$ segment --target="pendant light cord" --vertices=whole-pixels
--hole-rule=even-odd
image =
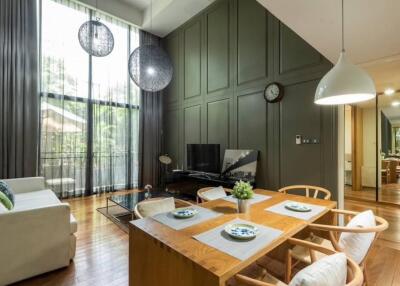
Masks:
[[[341,5],[342,3],[341,7],[342,9],[341,13],[342,11],[341,19],[342,17],[341,21],[342,43],[342,47],[341,47],[342,52],[345,52],[344,43],[344,0],[340,1],[342,2]]]
[[[98,0],[96,0],[95,4],[96,2],[95,11],[95,18],[98,22],[100,19],[98,16]]]
[[[152,35],[153,31],[152,32],[153,24],[153,0],[151,0],[150,7],[151,11],[150,9],[151,16],[150,14],[151,18],[150,29],[151,33],[149,38],[150,42],[149,44],[152,45],[154,40]],[[153,64],[153,58],[151,54],[150,59],[150,65],[152,68]]]

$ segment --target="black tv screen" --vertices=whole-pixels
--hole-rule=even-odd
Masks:
[[[220,173],[220,144],[187,144],[187,169],[191,171],[205,172],[210,173]]]

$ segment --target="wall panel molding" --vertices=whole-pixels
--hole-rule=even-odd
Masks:
[[[189,26],[185,28],[183,33],[184,35],[184,76],[184,99],[192,98],[201,95],[202,70],[201,65],[202,56],[201,55],[201,23],[199,19]]]
[[[230,37],[229,33],[230,27],[229,2],[225,0],[213,7],[210,11],[206,13],[206,49],[207,65],[206,70],[207,76],[207,94],[222,90],[229,88],[230,82],[230,64],[229,60],[230,52]]]
[[[179,36],[178,32],[170,36],[166,42],[165,40],[165,46],[166,50],[170,56],[174,71],[171,83],[167,86],[166,93],[168,94],[166,102],[170,104],[178,103],[179,99],[179,91],[180,71],[180,67],[179,63],[180,61]]]
[[[224,99],[207,103],[207,126],[206,130],[207,138],[206,142],[209,144],[220,144],[221,148],[221,159],[222,161],[225,149],[229,148],[230,144],[230,99]]]
[[[237,29],[236,33],[237,45],[237,84],[238,86],[258,80],[268,78],[268,52],[270,48],[268,33],[268,11],[264,9],[257,1],[249,1],[247,2],[239,0],[237,6],[236,16],[237,20]]]
[[[332,107],[322,107],[314,105],[313,99],[317,83],[332,65],[314,49],[267,11],[255,0],[217,0],[198,15],[166,37],[164,41],[171,46],[168,50],[174,52],[172,37],[179,35],[179,56],[173,55],[178,61],[180,69],[178,77],[178,102],[167,104],[166,118],[178,118],[178,137],[168,122],[165,131],[167,153],[179,153],[181,160],[185,163],[186,143],[221,143],[221,157],[225,148],[238,149],[255,149],[260,151],[256,183],[258,187],[276,189],[287,184],[298,183],[319,184],[331,190],[334,196],[337,189],[337,152],[336,109]],[[280,103],[268,104],[262,95],[266,85],[274,81],[281,83],[286,94]],[[320,139],[320,144],[310,145],[295,145],[296,134]],[[171,86],[166,93],[167,97],[176,97]],[[179,144],[170,144],[179,137]]]

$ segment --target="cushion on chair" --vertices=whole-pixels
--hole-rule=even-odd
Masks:
[[[347,261],[345,253],[337,253],[332,255],[325,257],[306,267],[296,274],[289,284],[289,286],[343,286],[346,284],[347,274]]]
[[[357,233],[343,232],[340,237],[339,241],[339,245],[349,257],[350,257],[357,263],[361,263],[365,257],[375,237],[375,233]],[[372,211],[368,210],[358,214],[350,220],[346,227],[359,227],[363,228],[370,227],[375,227],[376,225],[375,217]]]
[[[171,211],[175,209],[175,203],[174,198],[170,197],[171,198],[165,198],[154,200],[144,201],[140,203],[137,205],[139,213],[144,217],[146,217],[153,216],[157,214]]]
[[[213,188],[209,190],[202,193],[202,196],[208,200],[210,201],[213,200],[219,199],[227,196],[225,191],[223,187],[222,186],[218,186],[220,187]]]

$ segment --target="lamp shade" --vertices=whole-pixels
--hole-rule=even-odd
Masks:
[[[160,47],[153,45],[144,45],[135,49],[130,56],[129,61],[129,74],[133,81],[143,90],[151,92],[156,92],[164,89],[171,81],[173,74],[173,68],[172,63],[167,53]]]
[[[320,81],[317,88],[314,103],[322,105],[335,105],[355,103],[372,99],[376,96],[376,91],[374,83],[370,76],[365,71],[349,62],[346,58],[344,52],[341,52],[338,62]]]
[[[109,55],[112,51],[114,47],[114,38],[112,33],[108,27],[97,20],[91,20],[82,24],[79,30],[78,35],[79,41],[82,48],[89,54],[93,56],[99,57],[103,57]]]

